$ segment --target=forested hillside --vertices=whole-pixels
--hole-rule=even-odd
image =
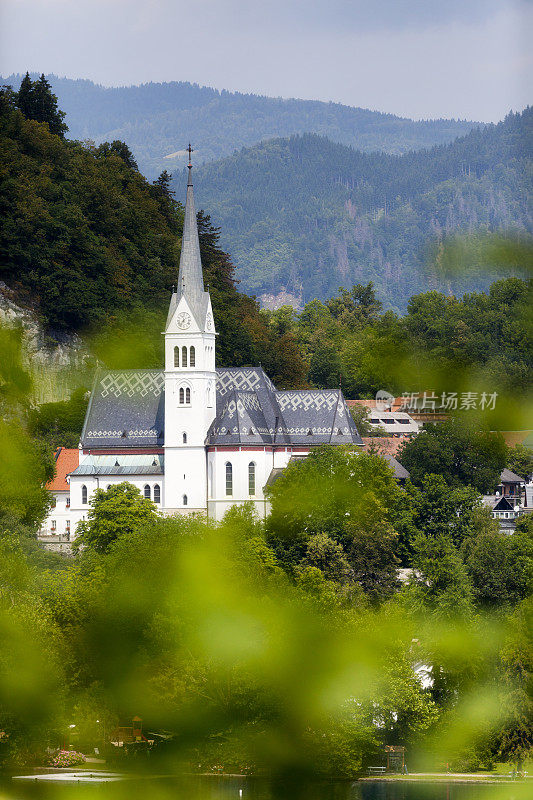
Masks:
[[[160,366],[162,357],[161,331],[168,308],[171,286],[177,279],[184,208],[172,198],[164,176],[152,185],[141,175],[127,146],[119,141],[97,147],[70,141],[50,131],[49,125],[62,119],[55,107],[56,100],[51,94],[49,119],[36,120],[30,116],[41,112],[42,102],[34,103],[36,91],[50,92],[43,75],[23,96],[4,88],[0,93],[0,161],[3,165],[0,180],[0,281],[6,284],[10,299],[35,311],[44,328],[54,335],[82,331],[89,335],[98,332],[101,353],[119,360],[112,365],[120,367],[121,343],[128,331],[137,333],[137,343],[126,366]],[[207,216],[199,213],[199,229],[205,281],[209,283],[220,337],[217,344],[218,365],[236,365],[260,361],[272,371],[272,377],[291,385],[302,381],[304,368],[289,334],[278,342],[254,299],[236,291],[231,260],[218,246],[218,233]],[[21,106],[27,107],[27,116],[20,111]]]
[[[339,287],[372,280],[385,306],[404,311],[410,295],[433,288],[457,293],[488,286],[481,273],[449,282],[434,268],[441,243],[457,232],[499,231],[504,232],[531,231],[532,219],[528,200],[531,170],[532,111],[530,107],[520,114],[510,114],[503,122],[475,130],[451,144],[401,156],[360,152],[312,134],[268,141],[200,169],[195,180],[199,206],[207,208],[218,226],[222,226],[224,247],[231,252],[244,291],[276,295],[283,287],[304,302],[316,297],[324,299],[335,293]],[[176,173],[175,186],[184,179]]]
[[[154,178],[164,169],[176,169],[185,163],[184,149],[190,139],[196,149],[195,158],[198,163],[231,155],[236,149],[275,137],[311,132],[327,136],[334,141],[354,146],[364,151],[380,150],[397,154],[449,141],[469,131],[474,123],[466,121],[448,120],[414,121],[388,114],[326,102],[275,98],[217,90],[184,82],[150,83],[139,86],[105,88],[86,80],[75,80],[49,75],[48,79],[59,99],[59,105],[65,111],[70,137],[78,139],[92,138],[98,144],[104,141],[118,139],[126,141],[133,152],[141,170],[147,177]],[[23,76],[12,75],[1,80],[17,88]],[[180,151],[181,155],[165,158]]]

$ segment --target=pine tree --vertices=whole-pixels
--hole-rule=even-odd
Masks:
[[[161,173],[157,179],[153,183],[154,186],[158,187],[162,194],[169,198],[175,195],[175,191],[171,191],[170,186],[172,177],[170,173],[165,169]]]
[[[68,130],[68,126],[64,122],[65,112],[58,110],[57,105],[57,96],[52,92],[50,83],[46,79],[44,74],[41,74],[39,80],[34,83],[34,89],[33,93],[34,101],[34,114],[33,118],[40,122],[46,122],[49,126],[50,132],[61,136]]]
[[[27,71],[26,74],[22,81],[18,92],[16,96],[18,108],[28,118],[34,118],[34,85]]]
[[[57,108],[57,97],[52,91],[49,83],[43,73],[38,81],[33,82],[27,72],[22,82],[17,95],[17,105],[21,112],[29,119],[47,123],[51,133],[62,136],[69,129],[64,122],[65,113]]]

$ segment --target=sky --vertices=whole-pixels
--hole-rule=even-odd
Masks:
[[[217,88],[270,95],[340,102],[415,118],[451,117],[494,122],[532,102],[533,51],[527,40],[533,29],[533,0],[200,0],[0,0],[0,72],[3,76],[27,70],[93,80],[106,86],[129,85],[152,81],[184,80]]]

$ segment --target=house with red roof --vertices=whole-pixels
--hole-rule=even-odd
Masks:
[[[53,536],[69,538],[71,532],[79,520],[79,514],[73,520],[70,504],[70,475],[80,464],[80,452],[78,448],[67,448],[59,447],[54,454],[55,462],[55,474],[53,479],[47,483],[46,488],[51,493],[51,508],[41,527],[40,536]]]

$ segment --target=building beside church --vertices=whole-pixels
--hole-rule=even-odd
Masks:
[[[202,512],[219,521],[231,506],[252,500],[261,518],[268,512],[264,488],[292,459],[306,456],[315,445],[363,445],[341,390],[278,390],[261,367],[216,368],[216,326],[209,293],[204,288],[192,180],[192,169],[189,163],[184,225],[177,289],[172,292],[165,330],[165,361],[163,370],[97,371],[81,436],[78,464],[65,477],[69,490],[60,501],[68,502],[69,528],[74,534],[76,524],[85,517],[93,491],[125,481],[134,484],[167,515]],[[45,526],[48,531],[52,512]]]

